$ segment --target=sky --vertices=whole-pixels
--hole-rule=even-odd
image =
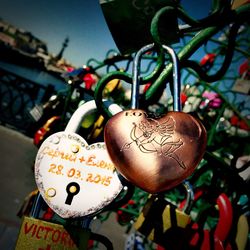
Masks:
[[[107,52],[112,49],[118,50],[107,25],[98,0],[15,0],[0,0],[0,17],[4,20],[19,28],[23,29],[30,32],[39,39],[47,43],[48,51],[56,55],[59,52],[66,37],[70,39],[69,44],[64,53],[64,57],[76,67],[80,67],[85,64],[91,57],[101,61],[104,60]],[[208,14],[212,0],[207,0],[203,1],[197,0],[185,0],[181,2],[191,16],[198,18],[202,18]]]

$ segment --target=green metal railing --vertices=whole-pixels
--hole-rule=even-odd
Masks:
[[[248,196],[249,203],[249,180],[245,181],[239,174],[245,169],[249,167],[249,161],[243,166],[243,170],[236,169],[236,162],[239,157],[249,155],[250,151],[249,145],[250,129],[250,112],[249,93],[242,93],[234,88],[235,82],[242,77],[249,82],[250,35],[249,24],[250,4],[248,3],[233,10],[228,1],[220,1],[214,0],[212,10],[209,16],[199,20],[192,19],[179,5],[177,9],[177,15],[186,25],[180,31],[180,43],[172,45],[178,54],[181,69],[182,93],[186,97],[182,101],[183,111],[192,113],[200,118],[207,131],[207,148],[203,159],[193,174],[188,179],[195,189],[203,188],[209,194],[203,203],[197,203],[193,208],[197,213],[212,207],[212,199],[220,193],[226,193],[230,198],[234,208],[241,206],[242,210],[246,209],[240,199],[243,196]],[[172,108],[171,90],[172,86],[172,64],[164,54],[161,45],[161,35],[158,31],[158,23],[161,16],[168,11],[171,7],[163,7],[156,14],[151,23],[151,32],[156,48],[151,54],[144,55],[142,61],[143,67],[140,78],[141,85],[150,83],[150,87],[141,93],[139,104],[148,112],[152,106],[158,106],[160,112],[166,112]],[[98,61],[92,58],[86,63],[100,78],[94,90],[94,96],[98,110],[107,120],[111,115],[103,104],[103,97],[112,99],[125,109],[129,107],[129,98],[124,94],[117,102],[117,92],[113,91],[108,95],[104,92],[110,81],[116,79],[120,80],[122,85],[126,83],[129,87],[132,82],[132,75],[131,64],[133,60],[133,54],[124,56],[112,51],[108,52],[104,61]],[[127,233],[137,218],[148,197],[147,193],[135,187],[127,203],[118,208],[108,209],[96,216],[103,222],[109,217],[111,212],[117,212],[117,222],[128,227]],[[1,113],[9,114],[14,113],[7,105],[20,99],[23,106],[31,107],[36,102],[29,94],[30,102],[27,97],[15,97],[9,86],[13,85],[16,92],[23,93],[15,83],[15,76],[3,72],[0,79],[2,83],[6,82],[8,86],[1,90]],[[164,195],[175,204],[179,199],[184,199],[177,187],[167,191]],[[202,57],[209,54],[215,55],[208,68],[201,64]],[[247,75],[243,76],[239,73],[239,67],[248,60]],[[163,92],[167,87],[167,97],[160,103]],[[126,92],[127,88],[120,88],[119,92]],[[38,97],[38,93],[31,88],[30,92],[34,91]],[[19,116],[21,108],[15,114]],[[26,89],[30,88],[27,82]],[[207,95],[213,96],[210,100]]]

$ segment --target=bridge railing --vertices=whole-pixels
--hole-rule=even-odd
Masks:
[[[32,125],[35,121],[30,114],[30,110],[36,105],[43,103],[47,99],[48,99],[53,92],[55,88],[51,85],[45,86],[20,76],[14,73],[1,68],[0,69],[0,123],[6,126],[11,127],[25,134],[29,135],[29,130]]]

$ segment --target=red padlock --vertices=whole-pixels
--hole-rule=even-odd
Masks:
[[[219,219],[216,227],[214,233],[211,231],[207,229],[203,229],[201,230],[200,226],[196,223],[195,223],[191,226],[195,233],[192,236],[189,243],[190,247],[199,247],[200,250],[230,250],[232,249],[230,243],[225,244],[225,242],[230,232],[232,224],[233,218],[233,211],[231,203],[229,199],[226,194],[222,193],[218,197],[216,201],[217,204],[219,209]],[[199,246],[197,246],[200,241],[201,243]],[[203,238],[202,241],[201,241],[201,237]],[[199,233],[202,232],[202,234]]]
[[[217,54],[211,53],[206,54],[202,59],[201,58],[200,65],[206,70],[208,70],[213,66],[216,55]]]

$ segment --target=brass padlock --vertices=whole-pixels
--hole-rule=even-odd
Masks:
[[[42,249],[47,250],[56,249],[60,250],[64,249],[71,250],[87,249],[88,242],[91,234],[90,230],[86,228],[82,228],[71,225],[64,226],[60,224],[53,223],[38,219],[41,212],[41,208],[44,202],[40,194],[38,194],[31,213],[31,216],[24,216],[22,222],[16,244],[15,250],[38,249]]]
[[[181,184],[185,187],[187,194],[187,198],[185,206],[183,210],[178,209],[175,205],[166,200],[164,194],[158,195],[150,195],[137,220],[134,225],[135,229],[145,236],[150,240],[158,244],[167,247],[168,245],[168,249],[180,249],[179,243],[181,245],[180,237],[185,234],[185,228],[191,222],[190,211],[194,197],[192,188],[190,184],[186,181]]]

